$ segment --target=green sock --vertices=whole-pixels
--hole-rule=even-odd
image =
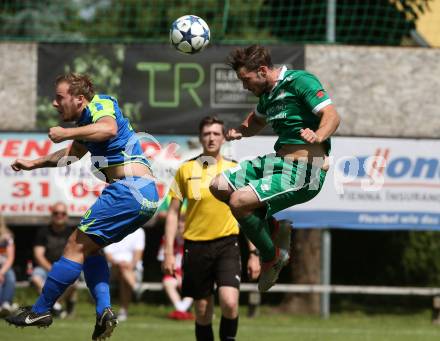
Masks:
[[[270,216],[266,218],[267,213],[267,209],[266,207],[262,207],[254,210],[253,213],[256,217],[263,220],[268,224],[268,229],[270,237],[271,236],[273,232],[273,226],[268,223],[270,221],[275,218],[272,216]]]
[[[254,214],[251,214],[243,218],[238,219],[239,224],[241,229],[245,234],[248,239],[254,244],[259,251],[263,262],[267,262],[272,260],[275,256],[275,248],[271,238],[270,230],[268,222],[264,219],[260,218]]]

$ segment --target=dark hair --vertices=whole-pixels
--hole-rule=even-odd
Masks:
[[[56,78],[55,85],[57,86],[61,83],[65,82],[69,84],[69,88],[68,93],[75,96],[83,95],[88,101],[92,100],[95,94],[93,84],[89,76],[84,74],[70,73],[61,75]]]
[[[200,121],[199,126],[199,135],[201,135],[203,128],[206,126],[214,124],[218,124],[222,125],[222,131],[225,136],[225,133],[224,122],[216,117],[217,116],[206,116]]]
[[[244,66],[248,71],[253,71],[257,70],[261,66],[266,66],[273,69],[273,64],[271,58],[270,51],[266,48],[262,46],[258,45],[252,45],[245,48],[237,48],[232,51],[229,55],[227,59],[226,64],[230,66],[233,70],[237,71]]]

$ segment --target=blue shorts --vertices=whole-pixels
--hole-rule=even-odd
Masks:
[[[154,214],[159,204],[159,198],[155,182],[152,179],[140,177],[127,177],[110,184],[106,187],[96,201],[84,215],[78,227],[83,232],[89,236],[93,241],[102,246],[108,245],[112,243],[118,242],[138,228],[144,225]]]

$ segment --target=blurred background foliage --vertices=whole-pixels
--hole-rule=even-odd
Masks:
[[[168,31],[171,23],[180,16],[187,14],[195,14],[205,19],[211,28],[213,41],[217,43],[246,43],[250,41],[273,42],[326,42],[328,5],[332,0],[185,0],[73,0],[69,1],[55,0],[2,0],[0,4],[0,37],[5,40],[25,40],[75,42],[107,41],[116,42],[164,42],[168,40]],[[429,10],[432,0],[336,0],[336,43],[354,44],[397,45],[408,44],[416,22],[422,14]],[[433,22],[438,28],[440,35],[440,23]]]

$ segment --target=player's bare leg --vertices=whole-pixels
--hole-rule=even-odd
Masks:
[[[220,286],[218,290],[219,300],[222,315],[220,321],[220,325],[219,332],[221,340],[235,340],[237,335],[238,327],[238,317],[239,313],[238,311],[239,291],[237,288],[230,286]]]
[[[212,295],[206,298],[194,300],[194,306],[196,318],[196,326],[195,330],[196,334],[196,340],[212,340],[214,339],[212,326],[212,322],[214,310],[214,298]]]

